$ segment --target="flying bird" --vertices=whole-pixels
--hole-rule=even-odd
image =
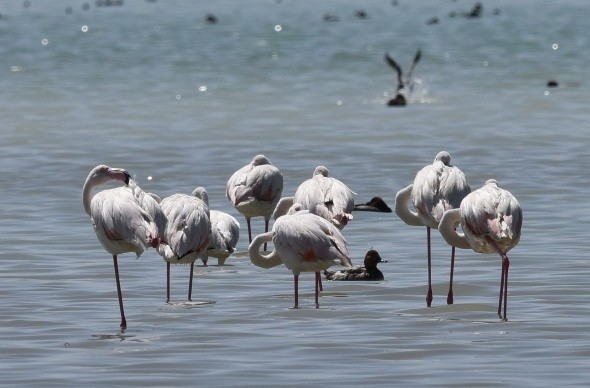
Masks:
[[[190,269],[188,295],[188,300],[192,301],[192,290],[194,262],[205,250],[209,246],[211,239],[211,231],[210,214],[208,204],[207,194],[204,188],[198,188],[193,193],[197,195],[175,194],[163,199],[160,204],[161,208],[167,219],[164,241],[158,246],[158,252],[166,262],[167,270],[167,302],[170,302],[170,264],[190,264]]]
[[[471,192],[464,174],[460,169],[451,164],[451,155],[446,151],[441,151],[436,156],[433,163],[422,168],[416,175],[412,184],[401,190],[396,194],[395,213],[407,224],[413,226],[426,226],[427,234],[427,246],[428,288],[426,298],[427,307],[430,307],[433,299],[431,281],[431,229],[437,229],[444,212],[447,210],[459,207],[464,197]],[[452,282],[454,269],[455,250],[452,246],[451,259],[450,286],[446,304],[453,304]],[[417,211],[409,209],[410,203]]]
[[[258,155],[253,158],[251,162],[238,170],[229,178],[226,187],[226,196],[231,201],[234,206],[246,219],[249,239],[249,243],[252,242],[251,221],[251,217],[264,217],[265,221],[265,232],[268,232],[270,218],[281,196],[283,188],[283,177],[278,168],[273,165],[264,155]]]
[[[294,204],[287,214],[278,218],[273,225],[272,231],[256,236],[249,247],[249,254],[251,262],[258,267],[271,268],[283,264],[294,274],[294,295],[295,301],[294,308],[298,308],[298,280],[301,272],[315,272],[315,300],[316,308],[319,308],[319,293],[320,271],[324,270],[335,264],[340,264],[348,267],[352,266],[345,240],[340,231],[333,224],[321,217],[307,211],[299,204]],[[273,242],[274,250],[267,255],[263,255],[260,251],[260,247],[269,241]]]
[[[384,280],[383,274],[377,267],[378,263],[385,262],[376,250],[371,249],[366,253],[363,266],[358,266],[332,271],[324,270],[324,274],[327,280],[346,281],[380,281]]]
[[[418,50],[414,57],[412,64],[409,67],[406,75],[404,76],[402,69],[396,61],[387,53],[385,55],[385,59],[388,64],[393,68],[397,75],[397,83],[396,88],[397,92],[396,96],[388,101],[388,106],[404,106],[407,104],[406,97],[403,95],[410,92],[413,88],[412,74],[416,65],[419,61],[421,57],[421,52],[422,51]]]
[[[498,308],[499,319],[507,320],[507,292],[509,261],[507,252],[516,246],[520,240],[522,223],[522,210],[516,198],[508,191],[499,187],[496,180],[490,178],[482,188],[475,190],[464,198],[458,209],[446,210],[440,222],[439,230],[445,240],[454,247],[465,249],[471,249],[479,253],[498,253],[502,261],[500,288]],[[460,222],[463,233],[456,232],[456,227]]]
[[[135,252],[137,257],[150,247],[156,248],[159,244],[162,233],[154,218],[158,212],[158,205],[153,198],[143,192],[131,178],[129,173],[125,170],[120,168],[114,168],[104,165],[97,165],[89,174],[83,187],[83,203],[85,211],[89,215],[98,240],[107,252],[112,254],[114,267],[121,319],[120,327],[124,330],[127,326],[124,310],[118,267],[118,255],[129,252]],[[94,188],[113,181],[123,182],[126,186],[108,189],[93,194]]]

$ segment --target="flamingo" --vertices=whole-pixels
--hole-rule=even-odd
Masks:
[[[303,209],[308,210],[312,213],[318,215],[331,222],[340,229],[343,229],[353,217],[351,214],[354,208],[354,197],[355,193],[351,190],[343,183],[337,179],[329,176],[329,170],[324,166],[319,166],[315,168],[312,178],[306,180],[299,185],[293,197],[284,197],[280,199],[276,207],[274,214],[275,219],[279,216],[284,214],[289,207],[296,203],[302,205]]]
[[[385,53],[385,59],[388,64],[392,67],[397,74],[397,84],[396,86],[397,92],[396,96],[388,101],[388,106],[404,106],[407,104],[406,99],[403,93],[408,89],[411,91],[413,84],[411,79],[413,71],[421,56],[421,52],[422,51],[418,50],[414,58],[412,63],[409,68],[406,76],[404,77],[401,67],[399,65],[389,54]]]
[[[158,205],[151,197],[147,195],[131,179],[130,175],[126,170],[119,168],[114,168],[104,165],[97,165],[89,174],[83,187],[83,203],[85,211],[89,215],[98,240],[106,251],[112,254],[121,319],[120,328],[125,329],[127,325],[125,316],[118,267],[118,255],[127,252],[134,252],[138,258],[149,247],[157,247],[160,241],[161,232],[154,219],[154,214],[158,213]],[[112,181],[122,182],[127,186],[100,191],[93,195],[94,188]]]
[[[170,264],[190,264],[190,269],[188,295],[188,301],[192,300],[192,290],[194,262],[208,247],[211,240],[211,230],[210,215],[206,190],[198,187],[193,193],[197,195],[175,194],[163,199],[160,204],[161,208],[167,219],[164,242],[159,245],[158,252],[166,262],[167,270],[167,304],[170,300]]]
[[[264,268],[270,268],[283,264],[294,274],[294,295],[295,301],[294,308],[298,308],[298,279],[301,272],[315,272],[315,306],[319,309],[319,293],[318,289],[320,277],[320,271],[324,270],[335,264],[341,264],[347,267],[352,266],[345,240],[340,231],[332,224],[321,217],[304,210],[300,204],[294,204],[286,215],[279,217],[273,225],[272,231],[261,234],[255,237],[249,247],[249,254],[252,264]],[[261,245],[270,241],[274,242],[274,250],[268,255],[261,254],[260,249]]]
[[[439,231],[448,244],[463,249],[471,249],[479,253],[499,253],[502,263],[498,312],[500,319],[507,320],[507,290],[509,263],[507,252],[518,244],[521,235],[522,217],[522,210],[516,198],[508,191],[499,187],[496,180],[490,178],[483,187],[474,191],[465,197],[458,208],[445,211],[439,225]],[[456,227],[460,222],[463,233],[456,232]]]
[[[378,263],[385,262],[376,250],[372,249],[366,253],[363,266],[357,266],[334,271],[329,271],[325,270],[324,273],[326,279],[331,280],[369,281],[380,281],[384,280],[383,274],[377,267]]]
[[[430,307],[433,299],[431,281],[431,244],[430,240],[431,228],[437,229],[441,218],[446,210],[459,207],[463,198],[471,191],[464,174],[460,169],[450,164],[451,158],[447,151],[441,151],[436,156],[433,163],[424,167],[417,173],[412,184],[401,190],[396,194],[395,213],[407,224],[413,226],[426,226],[427,231],[428,273],[428,288],[426,298],[427,307]],[[453,304],[453,296],[452,285],[454,268],[455,248],[452,246],[451,257],[450,286],[446,304]],[[410,201],[418,212],[412,211],[408,207]]]
[[[221,211],[210,209],[211,235],[211,242],[200,258],[206,267],[209,256],[217,257],[219,266],[223,266],[226,260],[235,250],[239,237],[240,224],[234,217],[227,213]],[[193,191],[192,195],[199,196],[199,187]],[[208,206],[208,196],[206,196],[207,204]]]
[[[226,186],[226,196],[231,201],[234,206],[246,219],[250,244],[252,241],[251,222],[251,218],[261,216],[265,218],[265,232],[268,232],[270,218],[281,196],[283,188],[283,177],[278,168],[273,165],[264,155],[256,155],[250,163],[236,171],[229,179]]]

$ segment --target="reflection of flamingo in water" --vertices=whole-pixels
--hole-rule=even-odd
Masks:
[[[164,242],[158,247],[158,251],[167,263],[167,302],[170,302],[170,264],[190,264],[190,269],[188,295],[188,300],[192,301],[192,290],[194,262],[204,251],[210,243],[211,235],[211,227],[206,189],[200,188],[194,191],[194,195],[174,194],[161,200],[160,206],[167,219],[167,225],[165,233]]]
[[[320,271],[324,270],[335,264],[340,264],[348,267],[352,265],[348,253],[346,242],[338,229],[328,221],[303,209],[300,204],[295,204],[286,215],[280,217],[275,221],[272,231],[257,236],[249,246],[250,259],[254,265],[264,268],[270,268],[283,264],[294,273],[294,293],[295,303],[294,308],[298,308],[298,279],[301,272],[315,272],[315,300],[316,308],[319,307],[319,291]],[[262,255],[260,251],[261,245],[269,241],[273,241],[274,249],[269,255]]]
[[[522,217],[522,210],[516,198],[509,192],[499,187],[496,180],[492,179],[487,181],[483,187],[474,191],[465,197],[461,203],[460,208],[448,210],[444,213],[439,225],[439,230],[443,237],[450,245],[466,249],[470,248],[479,253],[498,253],[502,260],[502,267],[498,311],[498,315],[502,320],[507,320],[507,292],[509,261],[506,253],[518,244],[521,235]],[[455,228],[460,222],[463,233],[458,233]],[[502,317],[502,303],[504,308]]]
[[[426,226],[427,230],[428,272],[428,288],[426,298],[427,306],[430,307],[432,302],[431,269],[431,251],[430,232],[431,228],[438,229],[438,225],[446,209],[458,208],[462,200],[471,190],[462,171],[458,168],[450,164],[451,157],[447,151],[441,151],[436,156],[433,164],[425,166],[417,173],[413,183],[400,191],[396,195],[395,212],[406,224],[414,226]],[[455,250],[453,246],[451,254],[450,286],[447,301],[448,305],[453,303],[452,281],[453,277]],[[416,212],[407,208],[410,202],[416,208]]]
[[[158,206],[154,199],[146,194],[131,180],[130,175],[126,170],[118,168],[112,168],[105,165],[98,165],[90,172],[83,187],[83,202],[86,213],[90,216],[93,227],[100,242],[106,251],[112,254],[114,266],[121,319],[120,326],[123,330],[127,327],[123,304],[118,267],[118,255],[122,253],[133,252],[139,257],[149,247],[157,247],[160,241],[161,232],[154,220],[153,214],[158,212]],[[100,191],[92,196],[93,188],[111,181],[121,181],[127,186]]]
[[[283,176],[277,167],[273,166],[267,158],[263,155],[256,155],[249,164],[236,171],[229,179],[226,186],[226,196],[231,201],[234,206],[246,219],[250,243],[252,239],[251,225],[250,221],[252,217],[261,216],[265,218],[265,232],[268,232],[270,218],[281,196],[283,188]]]
[[[421,56],[421,52],[422,51],[418,50],[414,57],[413,61],[408,70],[407,74],[404,76],[401,68],[397,62],[387,53],[385,55],[385,59],[388,64],[394,69],[397,74],[397,83],[396,87],[397,93],[395,97],[389,100],[387,105],[392,106],[405,106],[407,103],[404,94],[412,91],[413,87],[412,75],[413,71]]]

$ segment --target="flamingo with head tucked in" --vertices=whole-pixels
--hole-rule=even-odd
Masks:
[[[414,226],[426,226],[427,232],[427,245],[428,257],[427,261],[428,271],[428,288],[426,298],[427,307],[430,307],[433,299],[431,281],[431,251],[430,232],[432,228],[437,229],[441,218],[446,210],[459,207],[463,198],[471,191],[464,174],[460,169],[450,164],[451,158],[449,152],[441,151],[436,156],[433,163],[422,168],[416,175],[412,184],[396,193],[395,212],[406,224]],[[453,299],[452,283],[453,279],[455,250],[453,246],[451,254],[450,286],[447,298],[447,303],[452,305]],[[410,203],[417,211],[412,211],[409,207]]]
[[[464,198],[458,209],[446,210],[439,224],[439,230],[444,239],[452,246],[466,249],[470,248],[479,253],[498,253],[502,260],[502,265],[498,311],[499,318],[507,321],[507,292],[509,261],[507,252],[517,245],[520,239],[522,223],[522,210],[516,198],[508,191],[499,187],[496,180],[490,178],[482,188],[475,190]],[[463,233],[456,232],[456,227],[460,222]]]

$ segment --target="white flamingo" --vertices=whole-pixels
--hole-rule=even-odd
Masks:
[[[174,194],[161,200],[160,206],[167,219],[164,241],[158,246],[158,251],[167,263],[167,302],[170,302],[170,264],[190,264],[190,269],[188,295],[188,300],[192,301],[192,290],[194,262],[210,244],[211,236],[211,227],[209,209],[206,201],[201,198],[208,196],[204,188],[195,190],[197,195]]]
[[[239,237],[240,224],[234,217],[227,213],[221,211],[210,209],[211,235],[211,242],[207,248],[200,257],[206,267],[209,256],[217,257],[219,266],[223,266],[226,260],[235,250]],[[199,196],[199,187],[192,192],[192,195]],[[208,205],[208,198],[206,198],[207,202]]]
[[[250,163],[236,171],[229,179],[226,186],[226,196],[231,201],[234,206],[246,219],[249,239],[249,244],[252,240],[251,223],[251,218],[261,216],[265,218],[265,232],[268,232],[270,218],[281,196],[283,188],[283,177],[278,168],[271,164],[269,160],[263,155],[258,155],[254,157]]]
[[[437,229],[444,212],[449,209],[458,208],[463,198],[471,191],[464,174],[460,169],[450,164],[451,158],[449,152],[441,151],[436,156],[433,163],[422,168],[416,175],[412,184],[401,190],[396,194],[395,209],[396,214],[407,224],[413,226],[426,226],[427,232],[427,244],[428,288],[426,298],[427,307],[430,307],[433,299],[431,281],[431,228]],[[447,301],[448,305],[453,303],[453,294],[452,287],[454,267],[455,248],[452,247],[451,257],[450,286]],[[415,207],[416,211],[410,210],[410,203]]]
[[[343,229],[353,217],[351,213],[354,209],[354,197],[355,193],[339,180],[329,176],[329,170],[324,166],[318,166],[315,169],[311,178],[304,181],[297,188],[293,197],[283,197],[278,203],[274,215],[275,219],[286,212],[293,203],[300,203],[303,208],[331,222],[340,229]]]
[[[118,168],[112,168],[105,165],[98,165],[90,172],[83,187],[83,203],[86,213],[90,216],[93,227],[100,242],[106,251],[112,254],[115,273],[121,320],[120,326],[123,330],[127,327],[123,304],[118,267],[118,255],[127,252],[135,252],[138,258],[149,247],[157,247],[160,241],[161,232],[154,219],[154,214],[158,214],[158,206],[152,198],[144,193],[131,179],[129,174],[126,170]],[[100,191],[93,195],[94,188],[112,181],[121,181],[127,186]]]
[[[507,252],[518,244],[521,235],[522,217],[522,210],[516,198],[508,191],[499,187],[496,180],[490,178],[482,188],[475,190],[464,198],[459,209],[446,210],[439,224],[439,230],[445,240],[452,246],[465,249],[470,248],[479,253],[498,253],[502,260],[502,264],[498,310],[499,319],[507,320],[507,292],[509,261]],[[460,222],[463,233],[456,232],[456,227]],[[504,308],[502,317],[502,304]]]
[[[345,241],[340,231],[328,221],[302,208],[301,204],[295,204],[287,214],[278,218],[273,225],[272,231],[256,236],[249,247],[249,254],[252,264],[264,268],[270,268],[283,264],[292,271],[294,278],[294,295],[295,301],[294,308],[298,308],[298,279],[301,272],[315,272],[315,300],[316,308],[319,308],[319,288],[320,272],[335,264],[340,264],[348,267],[352,266]],[[260,247],[269,241],[273,241],[274,249],[268,256],[261,254]]]

